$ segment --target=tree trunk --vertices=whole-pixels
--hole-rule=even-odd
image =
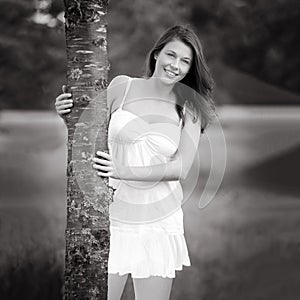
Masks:
[[[65,274],[64,299],[107,299],[107,264],[109,244],[109,229],[108,208],[112,198],[112,190],[107,186],[107,182],[98,177],[96,172],[92,167],[92,158],[97,150],[107,151],[106,91],[109,65],[107,57],[106,28],[107,30],[106,19],[108,0],[64,0],[65,6],[65,16],[66,22],[65,26],[67,50],[67,81],[68,91],[73,93],[74,105],[72,111],[65,119],[68,130],[67,207]]]

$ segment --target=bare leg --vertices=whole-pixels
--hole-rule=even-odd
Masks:
[[[107,300],[120,300],[126,283],[128,276],[128,274],[123,275],[121,276],[117,274],[108,274],[108,296]]]
[[[135,293],[135,300],[167,300],[169,299],[173,280],[172,278],[165,278],[157,276],[152,276],[148,278],[133,278],[133,281]]]

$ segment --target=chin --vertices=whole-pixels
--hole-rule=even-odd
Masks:
[[[167,76],[164,74],[162,74],[164,75],[159,78],[164,82],[168,84],[173,84],[177,82],[182,79],[181,77],[177,77],[171,78]]]
[[[175,84],[177,81],[167,78],[161,78],[161,80],[164,84],[171,85]]]

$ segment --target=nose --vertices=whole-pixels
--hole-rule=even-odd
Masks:
[[[175,69],[178,69],[179,63],[178,59],[174,59],[171,63],[171,67]]]

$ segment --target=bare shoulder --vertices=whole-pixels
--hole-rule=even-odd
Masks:
[[[118,106],[118,103],[121,97],[125,92],[126,87],[127,83],[130,78],[129,76],[125,75],[118,75],[112,79],[107,89],[107,104],[109,109],[113,111],[112,107]]]
[[[108,87],[109,88],[111,88],[118,85],[124,85],[124,83],[127,83],[130,77],[126,75],[118,75],[112,79]]]

